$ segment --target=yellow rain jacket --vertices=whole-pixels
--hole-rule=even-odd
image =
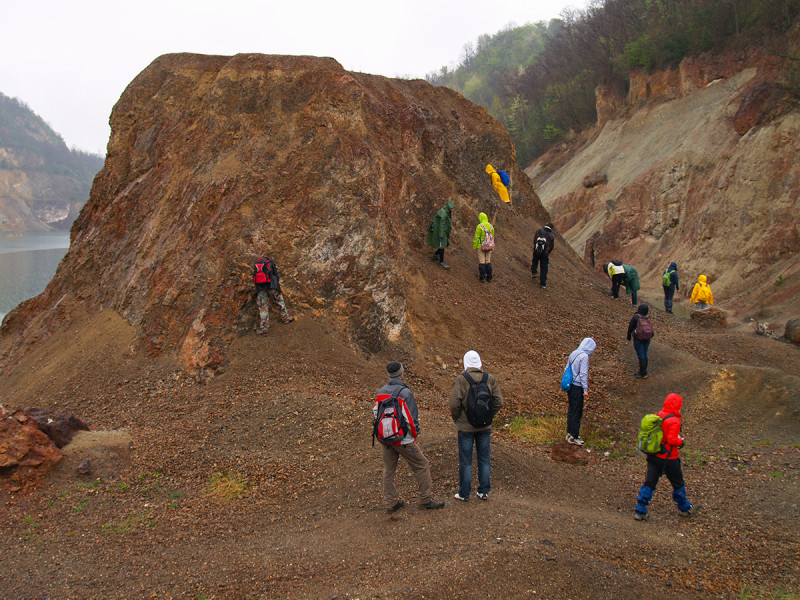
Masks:
[[[698,302],[713,305],[713,294],[711,289],[707,282],[707,277],[704,275],[700,275],[697,282],[694,287],[691,296],[690,301],[691,305]]]
[[[507,187],[503,184],[501,179],[495,168],[490,164],[488,164],[485,169],[486,173],[490,175],[492,185],[502,201],[508,203],[511,201]]]

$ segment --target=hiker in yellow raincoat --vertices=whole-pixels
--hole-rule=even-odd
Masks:
[[[690,300],[690,304],[696,304],[696,308],[700,310],[704,309],[713,304],[713,294],[710,287],[707,283],[707,275],[701,274],[693,289]]]
[[[501,178],[497,171],[491,164],[487,164],[485,170],[490,176],[493,187],[500,197],[501,201],[508,203],[511,201],[508,189],[502,182]]]

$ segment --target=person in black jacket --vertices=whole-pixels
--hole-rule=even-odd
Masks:
[[[535,232],[534,239],[533,252],[531,268],[532,276],[536,278],[538,267],[540,267],[540,287],[545,289],[548,272],[549,260],[549,255],[552,251],[554,247],[554,238],[553,231],[554,227],[552,223],[549,223]]]
[[[674,294],[676,290],[679,290],[679,285],[677,269],[677,265],[675,262],[671,262],[665,273],[669,278],[669,286],[663,286],[663,280],[662,285],[664,292],[664,305],[666,312],[672,314],[673,302]]]
[[[634,348],[639,362],[639,371],[636,375],[637,378],[646,378],[648,375],[647,371],[648,365],[648,352],[650,341],[653,335],[653,329],[649,314],[649,305],[643,302],[639,306],[629,323],[627,334],[627,340],[629,343],[633,337]]]

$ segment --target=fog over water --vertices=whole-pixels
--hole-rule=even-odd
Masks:
[[[69,232],[26,232],[20,233],[0,232],[0,321],[15,307],[21,302],[37,295],[43,291],[54,275],[60,261],[67,252],[69,245]]]

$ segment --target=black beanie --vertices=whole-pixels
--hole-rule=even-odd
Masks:
[[[401,363],[397,361],[393,361],[387,364],[387,371],[390,378],[398,378],[402,376],[404,371],[403,367]]]

